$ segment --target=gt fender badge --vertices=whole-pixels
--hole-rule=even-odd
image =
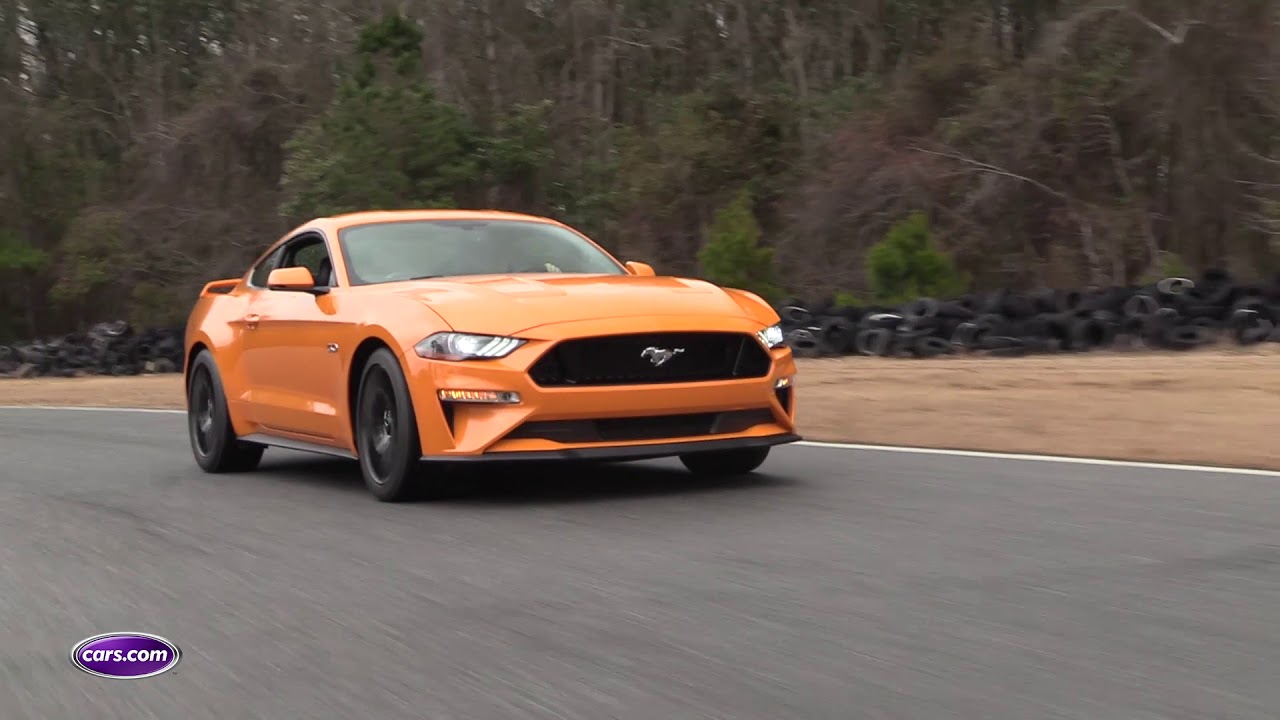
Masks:
[[[671,359],[677,354],[684,352],[684,348],[667,349],[651,346],[644,349],[641,354],[642,358],[647,359],[656,367],[663,365]]]
[[[117,632],[97,635],[81,641],[72,648],[70,658],[73,665],[85,673],[111,679],[139,679],[159,675],[174,668],[182,656],[178,646],[164,638],[152,634],[132,632]]]

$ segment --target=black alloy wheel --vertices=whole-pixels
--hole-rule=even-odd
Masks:
[[[379,501],[394,502],[408,499],[418,490],[421,455],[417,424],[406,380],[397,360],[388,350],[380,349],[372,353],[363,370],[357,402],[356,443],[362,474],[368,489]]]
[[[189,418],[191,425],[192,438],[197,455],[207,457],[212,454],[216,438],[214,395],[211,377],[207,368],[201,366],[194,369],[192,374],[189,405]]]
[[[187,391],[189,437],[196,462],[204,471],[212,473],[242,472],[256,469],[265,450],[265,446],[240,440],[235,436],[219,375],[209,351],[201,351],[192,362]]]

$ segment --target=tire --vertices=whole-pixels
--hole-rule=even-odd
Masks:
[[[196,462],[207,473],[247,472],[257,468],[266,446],[236,439],[230,419],[224,391],[215,363],[208,351],[201,351],[193,361],[187,388],[188,421],[189,437]]]
[[[935,336],[924,336],[915,340],[911,347],[911,351],[914,356],[921,358],[932,358],[951,353],[953,349],[951,343],[944,338]]]
[[[362,474],[367,488],[380,502],[398,502],[412,498],[420,491],[421,449],[415,415],[407,382],[398,361],[388,349],[377,349],[362,368],[356,407],[357,411],[355,427],[357,452]]]
[[[736,476],[751,473],[763,464],[769,455],[771,448],[763,447],[693,453],[679,456],[680,461],[693,474],[708,476]]]

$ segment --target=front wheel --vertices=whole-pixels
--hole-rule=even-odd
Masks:
[[[370,492],[381,502],[395,502],[407,499],[418,489],[421,454],[418,430],[407,382],[396,358],[386,348],[373,352],[363,370],[357,399],[356,442],[363,477]]]
[[[187,392],[189,434],[194,457],[198,465],[205,471],[211,473],[244,472],[256,469],[265,450],[263,445],[242,441],[235,436],[219,374],[210,354],[202,350],[192,362]]]
[[[679,459],[689,471],[699,475],[718,476],[733,476],[751,473],[762,465],[768,457],[771,447],[760,447],[704,452],[681,455]]]

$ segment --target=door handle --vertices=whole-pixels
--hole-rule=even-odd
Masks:
[[[249,329],[255,329],[260,321],[261,316],[257,314],[247,314],[243,319],[243,320]]]

